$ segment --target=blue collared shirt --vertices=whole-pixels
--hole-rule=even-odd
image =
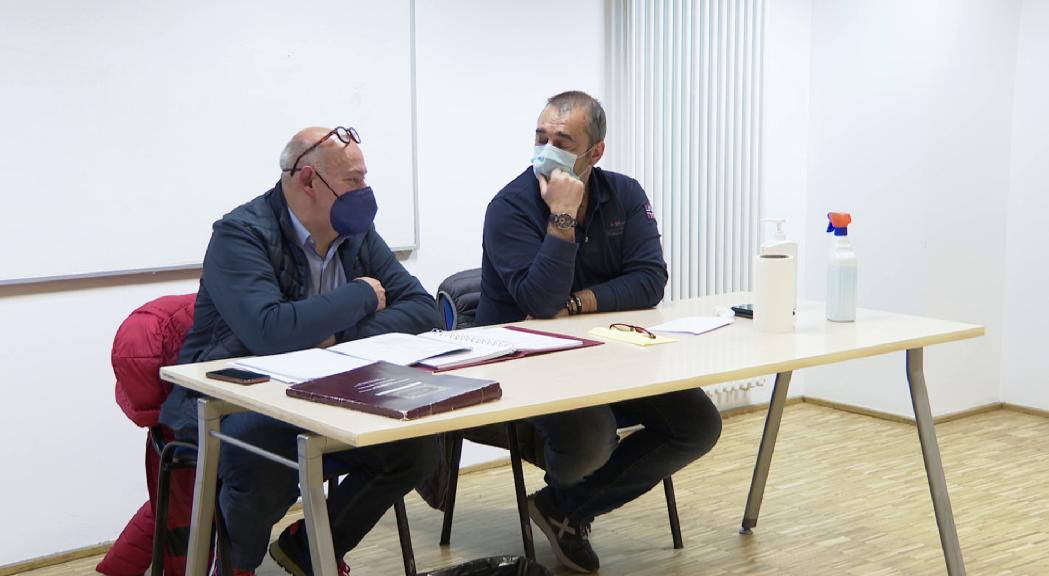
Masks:
[[[310,270],[308,297],[329,292],[346,284],[347,280],[341,260],[337,255],[338,249],[346,238],[341,236],[331,243],[326,254],[322,257],[317,251],[314,239],[289,206],[288,212],[298,245],[302,248],[306,256]]]

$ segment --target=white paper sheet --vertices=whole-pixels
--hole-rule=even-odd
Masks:
[[[659,325],[647,328],[651,331],[656,332],[683,333],[696,335],[711,331],[729,324],[733,323],[733,318],[698,316],[700,317],[687,317],[675,319]]]
[[[328,350],[360,358],[378,361],[380,360],[404,366],[408,366],[429,358],[469,348],[461,343],[437,340],[404,333],[387,333],[362,339],[345,342],[328,348]]]
[[[299,351],[281,354],[242,359],[232,363],[236,367],[266,374],[277,380],[291,384],[344,372],[372,364],[373,360],[367,360],[341,354],[318,348],[313,348]]]

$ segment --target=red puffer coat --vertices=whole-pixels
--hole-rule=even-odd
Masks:
[[[171,385],[159,379],[159,367],[176,363],[185,336],[192,324],[195,294],[160,297],[135,310],[120,326],[114,340],[111,359],[116,381],[115,394],[118,405],[136,425],[147,428],[157,426],[160,406],[171,390]],[[147,482],[150,498],[134,515],[104,559],[96,567],[97,572],[109,576],[141,576],[150,566],[154,529],[154,517],[159,457],[147,436],[145,458]],[[185,573],[185,551],[192,500],[193,469],[179,469],[172,472],[168,524],[170,537],[164,560],[164,575],[181,575]]]

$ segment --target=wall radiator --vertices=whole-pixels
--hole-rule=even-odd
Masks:
[[[649,195],[662,232],[663,247],[670,274],[666,295],[670,300],[751,289],[751,259],[758,249],[762,184],[763,40],[765,0],[611,0],[608,24],[608,167],[638,179]],[[717,404],[764,384],[765,378],[734,382],[706,389]]]

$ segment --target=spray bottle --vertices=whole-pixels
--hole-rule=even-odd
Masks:
[[[828,212],[829,221],[827,232],[834,234],[830,254],[827,279],[826,314],[828,320],[838,322],[850,322],[855,320],[857,295],[857,259],[847,235],[847,229],[852,220],[849,213]]]

